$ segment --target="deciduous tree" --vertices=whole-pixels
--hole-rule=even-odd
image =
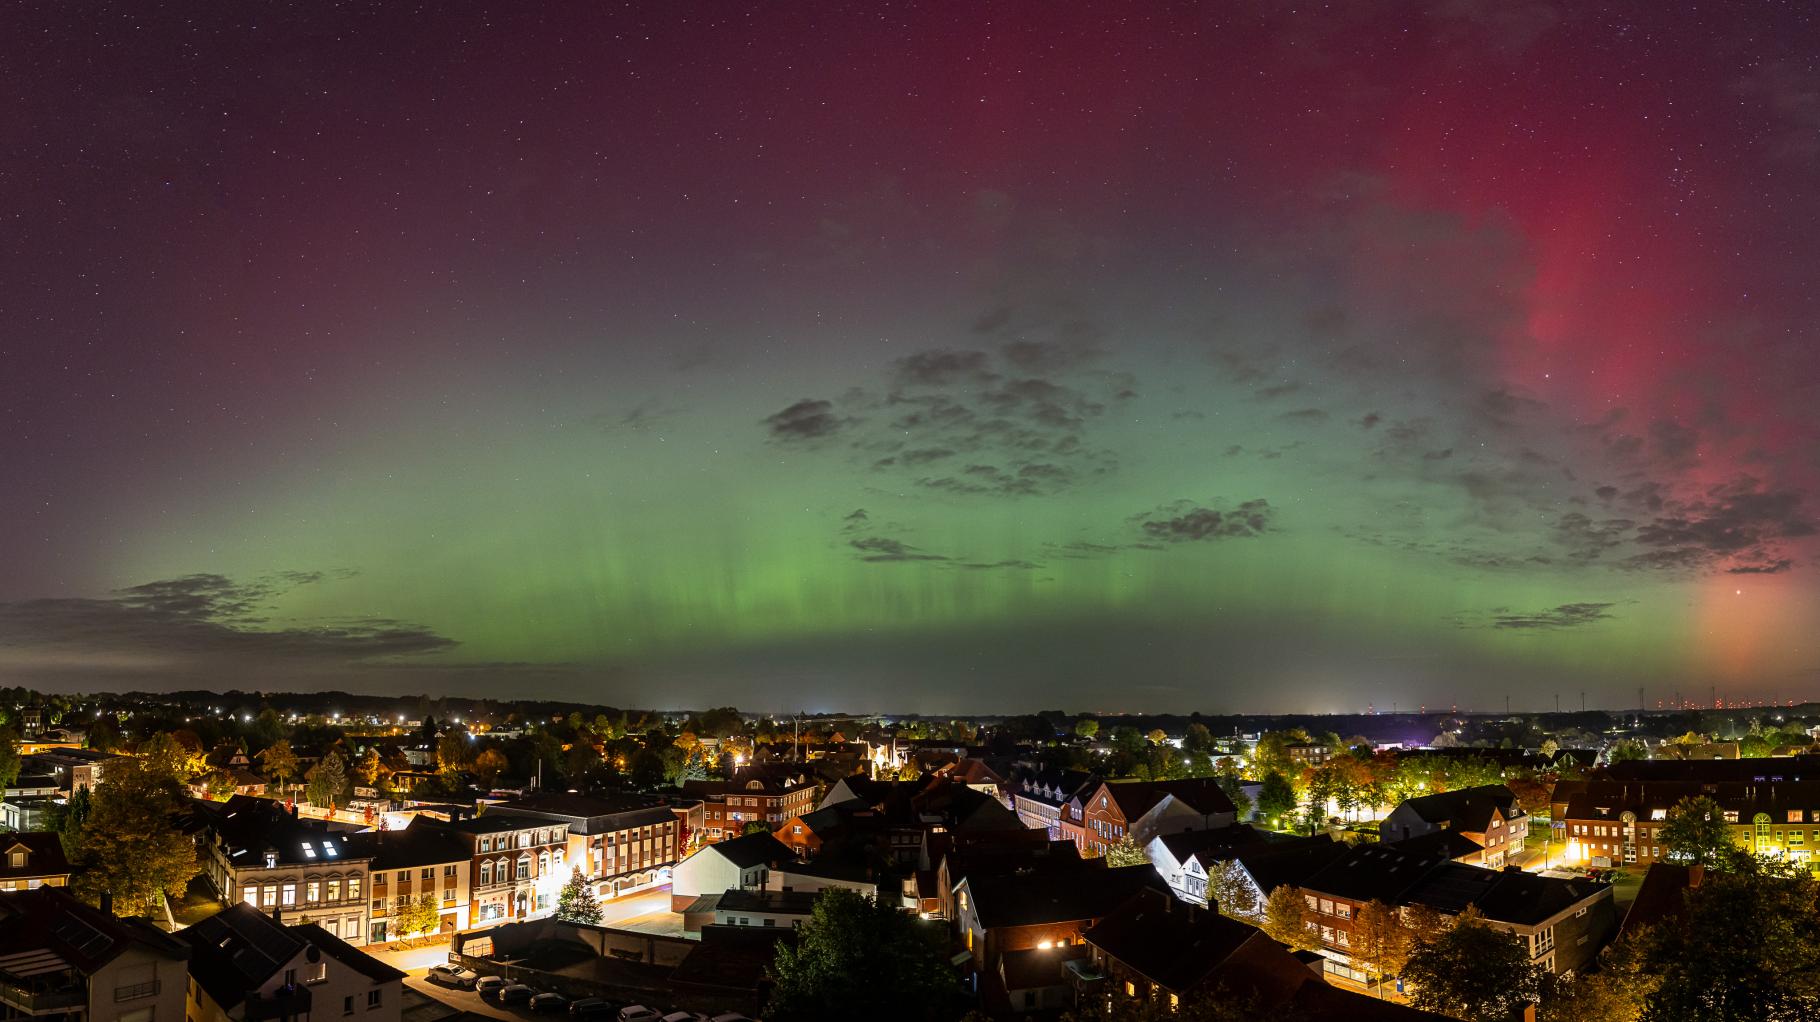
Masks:
[[[1300,890],[1284,883],[1271,891],[1264,904],[1264,922],[1261,928],[1266,935],[1293,950],[1315,951],[1320,945],[1317,933],[1308,927],[1306,903]]]
[[[1685,797],[1669,810],[1659,834],[1660,841],[1669,851],[1669,857],[1675,862],[1713,866],[1721,863],[1738,850],[1721,806],[1711,797]]]
[[[1481,916],[1468,910],[1445,933],[1411,953],[1401,975],[1415,987],[1409,1001],[1417,1007],[1470,1022],[1508,1022],[1539,996],[1540,972],[1532,963],[1526,945],[1515,935],[1490,927]]]
[[[121,916],[145,915],[166,910],[165,895],[180,896],[198,871],[198,858],[192,838],[182,830],[177,818],[183,795],[177,781],[137,758],[110,763],[92,798],[92,807],[81,826],[75,865],[75,885],[79,893],[94,902],[104,893],[112,897],[114,911]]]
[[[877,902],[849,889],[829,888],[819,893],[810,920],[800,928],[795,943],[780,942],[771,970],[774,985],[766,1018],[782,1022],[844,1018],[860,1018],[890,1022],[945,1022],[960,1015],[964,993],[949,963],[945,934],[940,926],[927,924],[889,904]]]

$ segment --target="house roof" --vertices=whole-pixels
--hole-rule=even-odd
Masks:
[[[1017,872],[968,877],[965,882],[976,913],[984,927],[992,928],[1097,919],[1113,909],[1143,888],[1162,889],[1162,881],[1153,867],[1145,863],[1126,867],[1095,869],[1084,867]]]
[[[306,923],[290,927],[291,932],[358,973],[377,983],[382,983],[407,978],[405,973],[354,947],[339,937],[330,933],[315,923]]]
[[[769,831],[745,835],[705,846],[697,851],[696,855],[711,853],[719,855],[742,869],[760,865],[791,861],[794,857],[790,850]]]
[[[1118,805],[1125,820],[1132,821],[1142,816],[1165,798],[1171,796],[1204,815],[1236,812],[1232,802],[1214,779],[1199,779],[1145,782],[1139,781],[1108,782],[1099,791],[1088,791],[1081,797],[1090,799],[1103,791]]]
[[[351,853],[372,857],[371,868],[379,871],[415,868],[467,861],[473,856],[465,841],[438,821],[427,817],[414,817],[404,830],[365,832],[353,835],[348,842]]]
[[[1088,956],[1086,945],[1075,944],[1059,947],[1019,949],[1002,952],[999,961],[999,969],[1002,986],[1009,991],[1024,990],[1063,985],[1067,984],[1066,962]]]
[[[1235,824],[1229,826],[1204,830],[1187,831],[1163,835],[1159,839],[1177,862],[1185,862],[1192,857],[1199,857],[1203,863],[1231,859],[1238,851],[1258,845],[1282,841],[1279,836],[1255,829],[1248,824]]]
[[[491,806],[488,812],[572,823],[578,833],[590,833],[589,821],[610,819],[612,826],[603,829],[615,829],[620,826],[640,826],[674,820],[676,814],[666,805],[648,798],[636,796],[605,797],[562,792],[549,792],[535,794]]]
[[[722,893],[717,907],[718,911],[763,913],[769,912],[785,915],[807,915],[811,913],[820,891],[792,891],[748,890],[734,888]]]
[[[1458,860],[1483,851],[1485,846],[1454,829],[1448,829],[1428,832],[1398,841],[1383,842],[1383,846],[1408,853],[1423,855],[1440,854],[1451,860]]]
[[[682,789],[685,793],[702,798],[717,798],[729,795],[761,795],[774,797],[808,790],[815,787],[813,782],[800,775],[783,777],[768,773],[750,773],[732,780],[688,780],[683,783]]]
[[[246,903],[238,903],[177,933],[177,937],[191,947],[190,974],[223,1010],[230,1010],[243,1002],[248,991],[258,988],[305,949],[305,940]]]
[[[1431,794],[1405,800],[1397,809],[1411,811],[1419,818],[1435,826],[1482,833],[1488,826],[1494,810],[1507,818],[1517,811],[1515,795],[1504,784],[1478,786]]]
[[[235,794],[225,803],[195,802],[197,821],[212,827],[226,849],[228,862],[236,869],[263,866],[267,853],[274,854],[279,864],[324,866],[366,857],[348,844],[352,834],[346,831],[329,829],[324,823],[298,819],[285,810],[282,804],[267,799]]]
[[[122,920],[87,905],[59,887],[46,886],[30,890],[0,893],[0,975],[22,980],[48,973],[72,969],[90,976],[136,944],[167,958],[180,959],[188,955],[188,947],[139,920]]]
[[[1341,856],[1311,876],[1301,885],[1314,892],[1362,902],[1376,900],[1391,904],[1401,904],[1403,896],[1433,868],[1450,860],[1444,851],[1436,849],[1403,851],[1398,846],[1361,844],[1351,847]]]
[[[64,853],[59,835],[53,832],[16,832],[0,834],[0,879],[19,879],[69,874],[70,869]],[[27,854],[25,863],[18,867],[12,867],[10,852],[21,845]]]
[[[1657,862],[1650,865],[1619,929],[1619,938],[1629,937],[1638,929],[1681,917],[1685,910],[1685,897],[1687,892],[1700,886],[1704,879],[1704,867]]]
[[[1239,851],[1236,859],[1265,896],[1280,885],[1303,886],[1309,878],[1347,853],[1349,846],[1333,841],[1329,835],[1323,834],[1292,841],[1257,845]]]
[[[1181,902],[1166,892],[1144,891],[1127,899],[1083,935],[1086,941],[1108,956],[1168,990],[1179,994],[1217,983],[1237,995],[1255,995],[1264,1006],[1286,1002],[1301,984],[1311,981],[1311,973],[1278,944],[1263,935],[1258,929],[1211,911]]]

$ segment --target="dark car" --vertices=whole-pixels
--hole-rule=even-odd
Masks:
[[[506,986],[499,990],[498,999],[501,1004],[527,1003],[538,993],[535,989],[527,985],[514,983]]]
[[[574,1000],[569,1003],[567,1009],[570,1014],[578,1016],[603,1016],[613,1014],[616,1010],[615,1006],[604,998],[596,997],[588,997]]]
[[[529,1006],[532,1011],[541,1013],[550,1012],[560,1012],[566,1009],[570,1002],[566,996],[555,992],[544,992],[537,994],[530,999]]]

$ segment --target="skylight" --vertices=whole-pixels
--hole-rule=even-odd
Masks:
[[[307,857],[312,859],[318,857],[315,850],[309,843],[303,843],[302,848],[303,854]]]

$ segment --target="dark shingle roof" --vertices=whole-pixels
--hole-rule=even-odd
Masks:
[[[0,835],[0,879],[25,878],[67,874],[71,871],[64,853],[59,835],[53,832],[13,832]],[[9,853],[15,845],[24,845],[28,857],[22,867],[12,867]]]
[[[1143,888],[1162,889],[1162,880],[1151,865],[1141,864],[1126,867],[1099,869],[1082,868],[1027,871],[967,877],[966,884],[980,922],[988,928],[1031,925],[1100,918]]]
[[[0,893],[0,975],[25,968],[28,961],[48,963],[47,955],[84,974],[93,974],[136,943],[166,957],[180,959],[188,953],[188,948],[138,920],[119,920],[79,901],[62,888],[46,886],[24,891]]]
[[[1429,832],[1402,840],[1384,842],[1383,847],[1396,849],[1402,852],[1421,855],[1436,854],[1455,860],[1483,851],[1484,846],[1456,830],[1450,829]]]
[[[1313,976],[1285,950],[1253,927],[1214,912],[1180,902],[1167,893],[1146,891],[1127,900],[1084,934],[1084,939],[1107,955],[1174,993],[1185,993],[1215,982],[1237,996],[1254,995],[1265,1005],[1281,1004]]]
[[[769,832],[745,835],[707,846],[695,854],[712,852],[720,855],[741,868],[791,861],[794,857],[789,848]]]
[[[1515,809],[1516,798],[1507,786],[1501,784],[1479,786],[1432,794],[1406,800],[1397,808],[1410,810],[1421,819],[1434,825],[1478,832],[1486,829],[1494,809],[1509,817]]]
[[[178,932],[177,936],[191,947],[190,974],[223,1010],[230,1010],[242,1003],[248,991],[259,987],[304,949],[304,941],[267,916],[244,903],[238,903],[209,918]]]
[[[377,983],[401,981],[406,977],[405,973],[354,947],[335,935],[331,934],[315,923],[307,923],[289,928],[292,933],[302,938],[336,960]]]

